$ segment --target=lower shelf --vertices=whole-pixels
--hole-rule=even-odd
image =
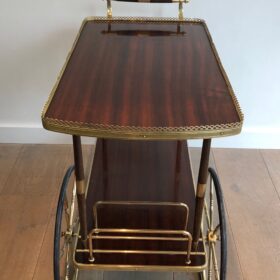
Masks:
[[[89,249],[85,250],[79,239],[77,243],[75,258],[76,265],[81,269],[146,270],[202,271],[206,264],[206,257],[203,242],[201,241],[197,252],[190,252],[190,263],[187,262],[188,241],[187,233],[192,233],[194,217],[195,196],[191,168],[186,143],[182,141],[132,141],[110,140],[98,140],[87,195],[88,232],[92,232],[92,243],[94,255],[94,262],[90,261]]]

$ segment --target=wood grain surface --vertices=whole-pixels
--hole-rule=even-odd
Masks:
[[[262,156],[266,165],[268,171],[271,177],[273,184],[275,187],[279,197],[280,197],[280,150],[262,150],[261,153]]]
[[[13,169],[16,162],[20,154],[21,148],[22,150],[22,145],[16,144],[1,144],[0,147],[0,194],[4,187],[10,174]]]
[[[51,206],[56,198],[56,192],[57,188],[65,169],[66,159],[70,151],[69,147],[34,145],[27,145],[22,147],[17,160],[8,176],[7,180],[2,189],[0,199],[0,221],[1,227],[0,250],[6,254],[0,254],[0,263],[1,279],[32,279],[37,262],[39,256],[52,209]]]
[[[43,124],[49,119],[64,121],[68,128],[85,127],[92,125],[102,125],[99,130],[108,130],[117,129],[117,126],[126,127],[165,127],[169,128],[178,127],[202,126],[200,132],[204,131],[206,125],[218,125],[240,122],[240,117],[233,102],[229,89],[211,46],[204,24],[200,22],[187,22],[181,23],[180,32],[177,32],[177,24],[170,22],[159,23],[115,22],[111,24],[108,32],[108,23],[100,21],[89,21],[84,25],[79,39],[56,90],[51,102],[43,118]],[[162,137],[167,132],[162,130]]]

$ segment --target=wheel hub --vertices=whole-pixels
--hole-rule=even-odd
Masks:
[[[218,239],[218,235],[214,232],[216,231],[209,231],[208,234],[208,242],[211,243],[216,243]]]

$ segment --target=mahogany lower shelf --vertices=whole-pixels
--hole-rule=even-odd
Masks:
[[[132,141],[99,139],[97,142],[94,160],[90,177],[87,198],[88,231],[90,232],[95,226],[93,211],[94,206],[102,201],[160,202],[167,203],[182,203],[188,206],[189,212],[187,225],[185,229],[182,217],[175,209],[159,214],[157,208],[147,205],[147,209],[132,212],[124,210],[122,216],[120,211],[105,212],[99,218],[103,228],[123,228],[138,229],[163,229],[186,230],[192,234],[194,215],[195,195],[191,168],[186,141]],[[174,268],[174,270],[191,270],[205,265],[205,258],[203,245],[201,241],[197,255],[191,254],[191,264],[187,265],[185,255],[137,254],[103,254],[95,253],[95,262],[91,264],[83,252],[75,252],[75,262],[79,268],[108,269],[122,269],[159,270]],[[147,242],[143,240],[102,240],[94,243],[97,248],[124,250],[128,248],[134,250],[163,250],[167,249],[172,250],[186,250],[186,242],[160,241]],[[82,244],[78,240],[77,249],[82,250]]]

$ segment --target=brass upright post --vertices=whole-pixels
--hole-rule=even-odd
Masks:
[[[179,20],[183,20],[184,18],[183,2],[183,0],[179,0],[178,12],[178,16]]]
[[[108,18],[112,18],[112,7],[111,0],[107,0],[107,16]]]
[[[204,139],[203,144],[201,156],[199,172],[198,179],[196,194],[196,198],[195,213],[193,231],[193,250],[195,251],[197,250],[198,242],[200,235],[202,216],[204,205],[204,199],[206,190],[206,186],[208,174],[209,157],[210,153],[211,143],[211,139]]]
[[[76,182],[76,186],[78,202],[78,206],[80,222],[80,231],[82,240],[85,247],[86,247],[87,235],[87,220],[86,211],[85,190],[85,180],[83,163],[83,159],[81,143],[81,138],[82,137],[73,135],[73,146],[74,156],[75,168]]]

